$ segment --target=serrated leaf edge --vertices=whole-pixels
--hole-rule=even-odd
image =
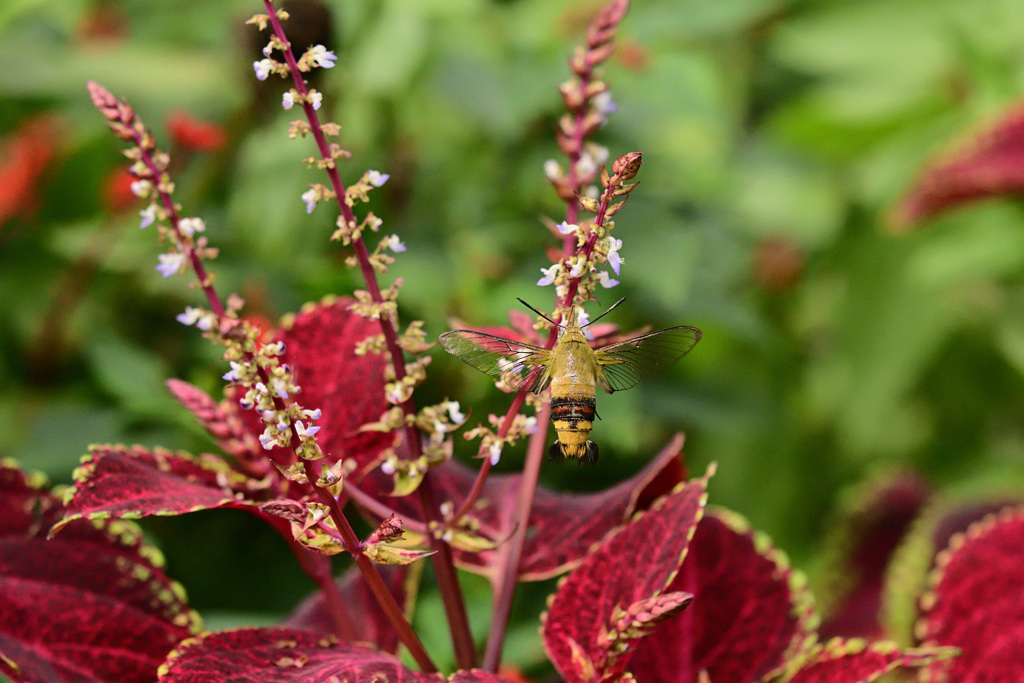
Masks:
[[[775,574],[784,578],[790,593],[790,614],[796,619],[797,627],[792,638],[780,658],[780,664],[763,676],[763,680],[770,680],[782,673],[786,663],[812,649],[817,641],[817,631],[820,621],[820,615],[816,607],[814,596],[809,587],[806,575],[793,567],[787,554],[775,546],[768,534],[754,528],[747,518],[732,510],[716,506],[708,506],[704,514],[717,518],[737,534],[750,537],[756,552],[775,566]]]
[[[679,483],[669,492],[658,498],[647,510],[635,512],[630,518],[612,529],[600,540],[591,545],[588,551],[580,563],[591,556],[602,546],[614,537],[625,530],[627,526],[643,518],[646,514],[653,513],[659,510],[665,505],[668,498],[678,493],[688,486],[695,483],[700,482],[703,488],[699,501],[699,505],[694,524],[688,531],[688,537],[686,546],[681,554],[676,570],[671,573],[662,587],[653,593],[650,597],[655,597],[662,594],[673,582],[685,558],[689,548],[689,543],[692,539],[698,525],[703,516],[708,498],[708,484],[717,469],[717,464],[712,462],[708,466],[703,476]],[[540,624],[539,631],[550,661],[554,662],[547,647],[544,632],[550,608],[560,589],[569,578],[569,573],[559,578],[554,591],[546,598],[546,608],[540,616]]]
[[[213,459],[195,455],[183,450],[174,451],[159,447],[151,448],[139,445],[127,446],[123,444],[91,444],[72,474],[75,483],[65,488],[62,493],[62,501],[65,506],[72,500],[105,453],[95,453],[101,450],[113,452],[120,452],[130,457],[137,453],[152,454],[160,456],[172,456],[187,460],[204,470],[219,474],[235,475],[237,483],[246,482],[246,477],[230,467],[228,463],[218,456]],[[97,520],[117,519],[124,520],[140,519],[147,516],[174,516],[221,507],[229,504],[259,507],[256,503],[241,499],[233,495],[219,500],[214,506],[206,505],[195,506],[186,510],[161,510],[146,512],[126,512],[115,516],[106,512],[76,513],[64,517],[53,525],[48,534],[49,539],[53,537],[68,524],[78,519]]]
[[[518,574],[517,580],[521,582],[533,582],[544,581],[570,572],[580,565],[589,553],[594,549],[592,545],[586,553],[575,559],[569,560],[544,572],[527,572]],[[623,519],[618,526],[628,523],[637,511],[636,509],[644,488],[652,481],[654,476],[646,482],[635,488],[631,494],[624,513]],[[676,432],[666,445],[662,447],[652,459],[660,458],[665,451],[669,449],[676,450],[681,456],[685,442],[685,435],[681,432]],[[472,564],[461,568],[476,573],[480,568]],[[674,445],[678,440],[678,446]]]
[[[936,554],[932,569],[928,572],[926,588],[918,600],[919,617],[915,624],[914,631],[922,646],[940,647],[933,639],[929,627],[928,616],[938,602],[937,590],[945,575],[949,565],[958,551],[967,543],[981,539],[1001,523],[1017,519],[1024,520],[1024,505],[1018,506],[1010,505],[971,524],[965,531],[956,533],[951,537],[947,546]]]

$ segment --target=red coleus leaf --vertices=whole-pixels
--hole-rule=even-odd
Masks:
[[[679,486],[649,510],[611,533],[566,577],[561,580],[543,620],[542,634],[549,657],[567,682],[616,680],[625,670],[632,641],[649,630],[659,613],[646,614],[653,606],[659,611],[664,607],[656,604],[658,598],[669,599],[674,605],[664,606],[666,617],[685,606],[685,598],[678,592],[668,590],[685,557],[690,540],[703,513],[708,477],[714,472],[712,467],[704,477]]]
[[[355,355],[356,343],[381,333],[379,324],[352,313],[349,309],[352,299],[328,299],[320,303],[306,305],[299,314],[287,319],[273,340],[285,342],[286,348],[282,361],[290,364],[301,393],[294,397],[305,409],[322,409],[317,440],[329,463],[345,457],[354,459],[360,467],[356,474],[375,461],[384,449],[393,445],[394,434],[358,430],[365,424],[378,421],[389,408],[384,396],[384,358],[376,354]],[[265,429],[257,414],[252,411],[242,411],[252,433],[258,435]],[[270,453],[276,462],[286,463],[292,460],[291,451],[279,448]]]
[[[936,159],[926,165],[910,189],[892,212],[892,221],[898,228],[908,228],[936,214],[980,198],[1002,195],[1019,195],[1024,193],[1024,105],[1018,104],[979,132],[971,143]]]
[[[758,680],[780,666],[813,639],[816,616],[802,576],[790,569],[785,559],[764,536],[753,532],[745,520],[727,510],[710,509],[699,523],[682,568],[668,589],[694,594],[693,604],[684,612],[664,622],[648,637],[639,642],[628,667],[640,683],[693,683],[699,680],[699,673],[706,670],[712,683],[745,683]]]
[[[199,631],[198,617],[187,607],[181,587],[163,574],[159,553],[143,542],[141,532],[133,524],[119,521],[80,522],[69,525],[64,534],[47,542],[50,523],[64,513],[58,500],[47,491],[39,475],[26,475],[10,463],[0,465],[0,619],[0,671],[17,681],[125,681],[152,680],[160,663],[177,642]]]
[[[169,656],[160,679],[162,683],[222,683],[229,680],[253,683],[307,683],[321,681],[345,681],[349,683],[444,683],[445,678],[437,674],[428,674],[408,669],[397,659],[385,653],[352,644],[339,644],[330,636],[319,636],[306,631],[276,628],[242,629],[210,633],[186,641]],[[455,674],[450,680],[454,683],[511,683],[501,676],[480,671],[466,671]]]
[[[946,500],[935,500],[927,506],[910,528],[887,569],[882,601],[886,635],[903,645],[916,644],[915,625],[920,616],[918,600],[930,587],[930,575],[937,554],[948,546],[951,540],[964,532],[974,523],[1007,507],[1019,505],[1020,501],[1007,498],[972,500],[965,502],[953,502]]]
[[[42,474],[22,471],[12,461],[0,460],[0,537],[44,537],[50,526],[60,515],[60,501],[47,488],[47,479]]]
[[[656,496],[668,492],[681,480],[680,458],[684,439],[679,433],[661,450],[645,468],[629,479],[603,491],[586,494],[571,494],[538,487],[529,522],[531,530],[526,539],[519,568],[519,579],[525,581],[543,580],[562,574],[578,564],[595,543],[637,510],[647,507]],[[514,516],[522,477],[518,474],[491,474],[476,505],[468,512],[485,536],[496,539],[506,538],[515,527]],[[454,460],[431,470],[432,482],[438,499],[455,501],[456,507],[470,489],[476,476],[475,471]],[[489,576],[495,569],[499,550],[474,553],[456,551],[455,558],[462,568]],[[388,499],[404,518],[419,519],[421,513],[415,500]],[[390,479],[375,471],[365,482],[366,488],[383,492],[390,490]]]
[[[368,643],[385,652],[396,653],[400,643],[399,636],[367,586],[362,574],[357,567],[352,567],[336,581],[343,603],[352,623],[357,641]],[[301,629],[325,635],[335,633],[335,627],[328,604],[321,591],[317,591],[303,602],[281,626],[286,628]],[[409,566],[385,565],[376,568],[399,605],[408,603],[413,594],[406,587],[411,573]]]
[[[539,580],[556,576],[577,565],[594,544],[638,509],[641,496],[650,488],[668,492],[680,480],[676,478],[684,437],[680,434],[674,437],[650,463],[633,477],[610,488],[596,493],[574,495],[538,487],[530,518],[531,531],[525,543],[519,571],[521,580]],[[503,519],[509,519],[514,513],[521,477],[517,475],[496,478],[496,483],[505,487],[505,494],[501,500]],[[482,555],[459,557],[468,565]]]
[[[206,454],[198,457],[184,453],[140,447],[108,446],[94,446],[74,473],[76,484],[66,492],[66,516],[54,528],[53,533],[75,519],[136,518],[149,515],[176,515],[200,510],[225,507],[243,509],[263,516],[290,539],[287,522],[276,517],[265,515],[255,508],[260,502],[283,493],[279,490],[259,489],[259,483],[237,472],[218,456]]]
[[[782,679],[786,683],[871,683],[887,673],[901,667],[919,667],[951,656],[953,652],[946,650],[899,650],[894,644],[883,642],[868,643],[859,639],[845,641],[838,638],[812,648],[799,662],[799,666],[789,671]]]
[[[954,535],[947,549],[938,554],[932,588],[922,599],[923,616],[916,630],[925,645],[953,646],[961,649],[961,656],[929,667],[921,676],[923,681],[955,681],[959,683],[980,683],[984,681],[1024,681],[1024,573],[1024,508],[1011,508],[974,524],[964,533]]]
[[[880,619],[881,595],[889,562],[910,527],[931,495],[930,487],[917,475],[902,473],[873,480],[855,489],[848,498],[851,502],[833,527],[834,531],[825,556],[830,557],[827,586],[821,592],[831,603],[821,609],[827,615],[818,635],[825,641],[835,636],[877,638],[884,634]]]

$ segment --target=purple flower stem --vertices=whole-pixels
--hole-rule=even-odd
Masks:
[[[550,403],[545,403],[537,415],[538,430],[530,436],[519,492],[515,515],[510,522],[518,523],[512,538],[499,549],[500,575],[493,584],[494,593],[490,631],[483,659],[482,668],[488,671],[496,671],[500,662],[515,588],[524,545],[548,433],[547,429],[551,411]]]
[[[517,510],[518,529],[505,546],[501,576],[493,603],[491,627],[482,666],[485,671],[496,672],[499,665],[518,573],[518,569],[538,480],[545,439],[537,437],[543,433],[546,438],[546,430],[550,412],[550,404],[546,404],[538,418],[538,431],[531,437],[519,491]],[[601,226],[612,199],[612,190],[610,187],[602,196],[602,200],[595,223]],[[565,308],[571,306],[577,292],[581,278],[570,280],[563,304]],[[592,234],[580,252],[588,259],[596,243],[596,233]],[[520,400],[518,406],[514,401],[505,418],[505,424],[510,424],[522,403]],[[558,327],[553,327],[544,346],[551,350],[557,339]],[[560,318],[553,318],[556,323],[561,322]],[[539,428],[543,422],[544,430]]]
[[[427,538],[434,553],[431,557],[445,609],[456,657],[456,662],[460,669],[472,669],[476,662],[476,653],[466,613],[465,603],[457,577],[450,546],[441,539],[430,533]],[[315,109],[305,96],[308,90],[271,0],[264,0],[270,23],[277,37],[287,46],[283,53],[297,91],[302,97],[304,111],[310,126],[312,135],[322,158],[330,160],[331,154]],[[379,320],[396,379],[399,383],[406,374],[404,354],[399,344],[396,330],[391,320],[384,316]],[[384,301],[364,241],[360,238],[353,241],[353,248],[371,298],[376,304]],[[439,508],[428,471],[418,489],[423,516],[428,525],[442,523]],[[354,213],[345,201],[345,188],[335,165],[331,164],[326,170],[343,219],[349,225],[357,224]],[[411,459],[417,459],[422,453],[419,432],[413,423],[405,427],[405,440]],[[400,405],[405,416],[416,416],[415,401],[411,397]],[[328,494],[336,507],[337,502]]]

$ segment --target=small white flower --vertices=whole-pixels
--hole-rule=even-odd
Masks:
[[[266,395],[268,392],[266,385],[261,381],[257,381],[253,386],[256,391],[257,392],[262,395]]]
[[[313,522],[319,522],[324,516],[327,512],[322,508],[316,508],[312,511],[311,518]]]
[[[286,415],[282,415],[278,421],[275,426],[279,432],[285,432],[289,427],[289,423],[287,419]]]
[[[619,284],[619,281],[612,279],[606,271],[598,271],[596,275],[598,282],[602,287],[606,288],[610,288],[615,286]]]
[[[261,81],[266,80],[272,71],[274,64],[273,60],[266,58],[264,59],[253,63],[253,66],[257,79]]]
[[[389,475],[393,474],[396,470],[396,463],[391,459],[389,459],[384,461],[381,465],[380,469],[384,474]]]
[[[544,275],[537,283],[538,286],[546,286],[554,283],[561,270],[561,263],[557,263],[546,269],[541,268],[541,270]]]
[[[403,403],[403,396],[402,385],[396,384],[391,389],[386,391],[386,397],[389,402],[396,405]]]
[[[526,417],[523,423],[523,427],[524,431],[528,434],[534,434],[537,430],[537,418],[533,416],[528,416],[530,417]]]
[[[580,327],[583,327],[589,324],[589,314],[581,307],[575,307],[575,324]]]
[[[389,174],[383,174],[375,170],[369,170],[366,175],[367,181],[375,187],[380,187],[387,182],[389,178]]]
[[[203,232],[205,229],[205,222],[200,218],[190,217],[192,218],[183,218],[179,220],[178,227],[181,232],[188,235],[193,235],[198,232]]]
[[[579,175],[586,177],[597,171],[597,163],[593,156],[587,151],[583,151],[580,155],[576,168]]]
[[[303,411],[306,417],[312,420],[320,420],[322,413],[320,408],[313,410],[307,409]]]
[[[274,44],[272,40],[261,50],[264,56],[269,58],[274,48]]]
[[[578,225],[568,223],[563,221],[555,226],[559,233],[566,236],[574,233],[578,231]]]
[[[325,68],[332,68],[335,64],[337,57],[333,52],[329,51],[321,43],[310,48],[310,62],[315,66],[319,66]]]
[[[259,436],[259,440],[262,446],[266,450],[271,450],[275,445],[276,439],[265,432]]]
[[[130,187],[132,192],[135,196],[142,197],[146,197],[152,188],[152,184],[149,180],[141,179],[132,182]]]
[[[584,262],[580,261],[573,265],[569,273],[569,278],[574,279],[579,277],[582,275],[584,268]]]
[[[305,202],[307,214],[311,214],[316,207],[319,199],[319,194],[315,188],[312,188],[301,195],[302,201]]]
[[[295,103],[295,94],[296,94],[294,90],[290,90],[282,94],[282,107],[286,110],[292,109]]]
[[[607,239],[607,250],[608,254],[607,259],[610,266],[617,275],[620,273],[620,267],[623,260],[618,253],[622,246],[622,240],[615,239],[609,235]]]
[[[176,320],[181,323],[188,326],[194,325],[201,317],[203,313],[203,310],[197,307],[187,306],[184,313],[179,314],[176,316]]]
[[[561,178],[563,173],[561,166],[555,159],[549,159],[544,163],[543,170],[544,168],[545,177],[552,181]]]
[[[140,211],[139,214],[142,219],[140,223],[140,228],[145,228],[153,224],[156,219],[156,204],[150,204],[147,208]]]
[[[618,105],[613,101],[611,92],[606,90],[594,96],[591,101],[594,107],[601,113],[607,116],[617,111]]]
[[[275,419],[277,414],[276,410],[272,410],[268,409],[261,412],[262,419],[266,422],[269,422]]]
[[[283,354],[285,349],[285,345],[283,341],[269,343],[264,345],[263,350],[268,355],[275,356],[279,356]]]
[[[447,529],[442,535],[442,540],[447,543],[450,543],[454,537],[454,533],[453,529]]]
[[[318,110],[321,106],[323,97],[322,93],[314,90],[309,95],[309,100],[314,110]]]
[[[407,248],[400,240],[397,234],[393,234],[385,240],[386,246],[394,252],[398,253],[405,252]]]
[[[287,389],[287,383],[283,380],[279,378],[272,378],[271,382],[275,394],[279,397],[287,400],[289,397]]]
[[[186,254],[178,252],[166,253],[158,255],[159,263],[156,269],[164,278],[168,278],[179,273],[186,263]]]
[[[439,419],[435,419],[433,425],[433,430],[432,437],[439,437],[443,440],[443,436],[446,432],[446,427],[443,422]]]
[[[296,431],[300,438],[311,438],[320,430],[320,426],[310,425],[307,429],[304,425],[302,421],[296,421],[295,425]]]
[[[456,401],[449,401],[442,404],[445,410],[447,411],[452,422],[456,423],[460,423],[465,420],[465,416],[461,411],[460,404]]]
[[[497,465],[500,460],[502,449],[502,445],[500,442],[496,442],[491,445],[489,449],[490,457],[490,462],[492,466]]]

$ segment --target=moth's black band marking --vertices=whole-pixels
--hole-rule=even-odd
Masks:
[[[569,424],[570,429],[575,430],[579,422],[592,423],[596,414],[596,397],[588,398],[553,398],[551,404],[552,408],[551,419],[557,422],[565,422]]]

